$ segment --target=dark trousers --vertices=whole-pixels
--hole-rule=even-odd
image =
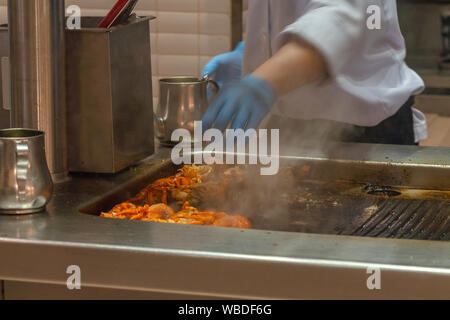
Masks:
[[[414,104],[414,97],[411,97],[395,114],[373,127],[367,127],[352,125],[335,121],[327,120],[303,120],[288,118],[277,116],[271,116],[268,123],[267,127],[270,128],[280,129],[280,139],[281,143],[295,143],[297,139],[304,140],[331,141],[362,143],[388,144],[411,145],[416,145],[415,140],[412,107]]]

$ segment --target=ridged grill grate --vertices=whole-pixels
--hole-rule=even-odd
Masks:
[[[450,240],[450,202],[446,201],[432,200],[421,200],[388,198],[378,200],[375,204],[376,210],[360,224],[350,229],[340,232],[340,234],[346,235],[375,237],[432,240]]]

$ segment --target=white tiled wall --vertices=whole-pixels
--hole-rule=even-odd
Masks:
[[[139,0],[135,11],[139,15],[153,15],[158,18],[151,22],[151,32],[153,87],[155,102],[158,94],[157,82],[160,77],[182,75],[188,75],[192,76],[199,75],[203,67],[212,56],[230,50],[231,42],[230,34],[231,30],[231,19],[230,15],[231,7],[230,0]],[[82,11],[82,15],[91,16],[104,16],[117,0],[66,0],[66,6],[74,4],[79,5]],[[6,6],[7,0],[0,0],[0,23],[7,23],[7,11]]]
[[[0,24],[6,23],[7,21],[7,0],[0,0]]]

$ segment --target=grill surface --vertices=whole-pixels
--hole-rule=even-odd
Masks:
[[[345,230],[339,233],[345,235],[363,236],[393,238],[418,239],[427,240],[450,240],[450,202],[445,201],[431,200],[397,199],[380,199],[374,204],[375,212],[371,215],[355,228]]]
[[[243,215],[249,218],[254,229],[324,234],[335,234],[351,236],[430,240],[450,240],[450,191],[403,187],[386,187],[369,184],[378,178],[374,175],[364,182],[353,179],[336,179],[336,172],[342,172],[323,163],[311,163],[311,178],[289,181],[282,173],[276,181],[273,177],[252,176],[238,188],[230,190],[224,202],[206,193],[206,199],[214,200],[204,208],[200,204],[198,208]],[[116,204],[132,197],[141,189],[158,178],[174,174],[179,167],[169,164],[142,179],[136,180],[119,188],[81,209],[82,213],[98,215],[99,213],[108,211]],[[331,176],[332,180],[323,180]],[[377,170],[377,174],[383,171]]]

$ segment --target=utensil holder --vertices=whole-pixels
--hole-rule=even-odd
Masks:
[[[82,26],[80,30],[66,30],[66,76],[68,123],[68,145],[69,171],[76,172],[115,173],[151,155],[154,151],[153,113],[149,22],[150,18],[138,18],[127,24],[105,29],[95,27],[102,18],[96,17],[86,17],[81,20]]]

